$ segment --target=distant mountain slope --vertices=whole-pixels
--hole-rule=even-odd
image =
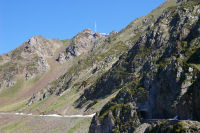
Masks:
[[[180,129],[180,131],[189,131],[191,126],[193,131],[199,130],[199,123],[191,120],[200,120],[199,107],[199,97],[200,93],[199,88],[199,69],[200,27],[200,4],[199,0],[168,0],[147,15],[137,19],[132,22],[118,33],[114,31],[107,35],[97,33],[93,33],[90,29],[86,29],[79,33],[71,39],[62,40],[54,39],[46,39],[40,36],[33,37],[19,47],[7,54],[0,55],[0,111],[7,112],[20,112],[38,114],[58,114],[62,115],[79,114],[96,114],[92,120],[89,133],[132,132],[173,132]],[[83,122],[77,118],[76,125],[69,125],[72,131],[76,128],[82,128]],[[188,121],[172,121],[167,119],[176,116],[180,119],[191,119]],[[83,131],[87,131],[90,120],[88,119],[85,124],[88,127]],[[28,126],[30,123],[29,117],[27,118]],[[161,127],[165,124],[163,131]],[[21,126],[18,127],[22,130]]]

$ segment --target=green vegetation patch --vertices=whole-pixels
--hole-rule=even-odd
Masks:
[[[187,131],[187,130],[186,126],[184,122],[174,122],[176,123],[172,122],[170,122],[164,121],[166,122],[162,122],[158,123],[155,127],[152,127],[148,128],[148,132],[151,133],[159,132],[174,133],[186,133]]]
[[[39,110],[40,107],[44,104],[45,104],[46,101],[48,101],[49,97],[45,98],[44,100],[36,102],[32,104],[30,104],[32,105],[27,107],[26,105],[27,109],[34,110]],[[26,102],[27,102],[27,101],[26,100]]]
[[[19,122],[8,124],[10,125],[7,125],[1,129],[0,130],[1,131],[8,133],[9,133],[13,132],[22,127],[26,124],[25,123],[24,121],[19,121]]]
[[[12,97],[20,91],[24,86],[24,80],[22,79],[18,79],[20,80],[17,80],[16,84],[13,86],[9,88],[4,89],[1,93],[0,96],[1,97],[11,98]]]
[[[91,120],[91,118],[86,118],[82,120],[75,125],[66,132],[67,133],[75,133],[79,131],[80,133],[82,131],[83,132],[82,128],[83,130],[84,128],[85,132],[86,133],[89,131],[89,127]]]
[[[3,61],[3,57],[1,55],[0,57],[0,61]]]
[[[58,99],[53,103],[47,107],[44,111],[45,112],[53,111],[53,110],[55,111],[59,109],[59,108],[63,108],[63,107],[73,103],[79,96],[79,94],[77,94],[76,89],[72,88],[69,92],[69,90],[65,92],[62,96],[58,97]]]
[[[26,108],[26,103],[28,99],[24,99],[24,100],[18,102],[14,102],[14,103],[8,105],[4,105],[4,106],[0,108],[0,111],[5,111],[3,112],[12,111],[18,111],[22,110]]]

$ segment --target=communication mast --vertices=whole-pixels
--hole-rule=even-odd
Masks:
[[[95,34],[96,32],[96,20],[95,22]]]

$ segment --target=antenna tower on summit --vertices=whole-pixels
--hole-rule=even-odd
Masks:
[[[96,20],[95,22],[95,34],[96,32]]]

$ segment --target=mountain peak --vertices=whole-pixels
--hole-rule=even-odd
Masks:
[[[88,29],[84,29],[81,33],[88,34],[93,34],[93,31],[91,29],[87,28]]]
[[[40,36],[32,36],[27,42],[29,43],[27,44],[37,45],[38,43],[39,42],[45,39],[44,37]]]

